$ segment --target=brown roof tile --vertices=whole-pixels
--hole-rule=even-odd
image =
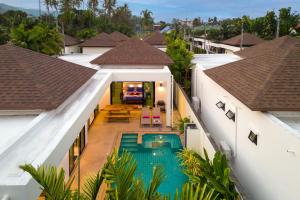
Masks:
[[[62,36],[64,37],[65,46],[71,46],[76,45],[80,43],[80,40],[69,35],[64,34],[66,35]]]
[[[153,32],[150,36],[149,36],[145,38],[144,37],[144,41],[150,44],[151,45],[167,45],[167,43],[163,35],[163,34],[158,31]]]
[[[26,49],[14,46],[10,44],[0,46],[0,110],[49,110],[57,108],[60,105],[96,73],[96,71],[52,57]]]
[[[166,53],[148,44],[141,40],[135,38],[131,38],[114,48],[90,62],[93,64],[106,65],[168,65],[173,63],[173,62]]]
[[[100,34],[94,37],[87,40],[79,45],[81,47],[115,47],[117,43],[117,42],[112,39],[108,34],[103,32],[103,33]]]
[[[264,40],[252,34],[246,33],[244,33],[243,36],[243,46],[251,46],[256,45],[263,42]],[[223,44],[225,44],[233,46],[240,46],[241,40],[241,35],[238,35],[236,36],[226,40],[222,41]]]
[[[124,34],[117,31],[114,31],[114,32],[110,34],[110,36],[113,40],[117,42],[121,42],[125,41],[129,39],[129,37],[125,35]]]
[[[297,40],[288,36],[285,36],[274,40],[266,42],[243,51],[244,59],[218,67],[205,70],[206,74],[217,83],[251,109],[255,111],[300,111],[300,42]]]

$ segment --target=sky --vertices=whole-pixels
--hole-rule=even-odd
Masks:
[[[250,17],[254,17],[263,16],[269,10],[273,10],[278,11],[279,8],[286,7],[292,7],[292,10],[295,11],[300,12],[300,0],[117,0],[118,5],[121,5],[127,2],[134,15],[140,15],[141,10],[147,9],[152,11],[154,17],[156,22],[161,20],[169,22],[174,18],[185,19],[192,19],[196,17],[200,17],[206,21],[209,17],[213,17],[215,16],[221,19],[235,17],[240,17],[243,15],[249,15]],[[3,3],[14,6],[28,8],[38,8],[38,0],[0,0],[0,3]],[[98,1],[102,2],[103,0]]]

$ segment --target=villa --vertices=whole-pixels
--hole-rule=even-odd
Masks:
[[[124,34],[117,31],[115,31],[111,33],[110,36],[112,39],[119,43],[120,42],[121,42],[125,41],[129,39],[129,37]]]
[[[220,148],[225,150],[238,179],[244,187],[250,199],[300,199],[298,189],[300,176],[299,171],[300,162],[299,158],[300,146],[300,77],[299,65],[300,61],[300,42],[288,35],[274,40],[262,43],[235,53],[235,55],[198,55],[194,61],[195,65],[193,69],[192,86],[192,95],[199,114],[212,138]]]
[[[82,53],[74,53],[78,40],[65,36],[65,43],[69,45],[68,53],[56,58],[8,44],[0,46],[0,135],[0,198],[6,200],[22,199],[29,200],[38,198],[42,191],[32,177],[18,167],[28,162],[35,167],[42,165],[53,165],[65,170],[67,182],[75,178],[71,188],[75,189],[82,184],[84,176],[98,172],[105,162],[107,156],[115,148],[132,150],[133,154],[139,151],[138,145],[149,142],[151,151],[136,160],[152,173],[152,166],[140,160],[144,157],[156,159],[161,159],[167,169],[167,187],[175,188],[185,181],[187,177],[181,173],[176,158],[176,153],[184,147],[195,150],[202,155],[205,147],[210,159],[218,149],[224,152],[229,162],[238,193],[244,199],[300,199],[298,188],[300,176],[299,172],[300,162],[298,154],[300,150],[300,83],[299,64],[300,42],[288,36],[265,42],[251,38],[252,42],[245,40],[247,47],[242,49],[233,45],[240,41],[237,37],[223,43],[233,48],[231,52],[219,54],[195,54],[193,61],[191,84],[192,88],[192,102],[186,95],[181,87],[174,81],[168,66],[174,63],[165,52],[165,41],[161,33],[156,32],[143,40],[128,37],[118,32],[109,34],[103,33],[78,45],[82,49]],[[163,139],[168,141],[168,154],[159,157],[152,151],[153,145],[159,145]],[[186,117],[190,119],[182,135],[173,129],[176,120]],[[176,177],[171,173],[176,170]]]
[[[64,36],[63,34],[64,44],[63,54],[67,54],[80,53],[80,47],[78,45],[80,44],[80,40],[71,36],[65,34]]]
[[[167,66],[173,62],[165,53],[138,39],[129,39],[117,47],[103,54],[92,57],[82,54],[66,55],[59,59],[48,56],[8,44],[0,46],[2,88],[1,86],[0,125],[1,139],[0,148],[0,161],[1,165],[0,178],[0,196],[7,199],[36,199],[41,192],[38,186],[28,174],[19,169],[19,164],[30,163],[36,166],[44,164],[49,164],[59,166],[65,170],[68,178],[74,175],[78,163],[77,158],[82,156],[82,162],[87,162],[90,167],[81,169],[82,173],[87,174],[100,169],[108,153],[112,150],[114,144],[120,133],[114,124],[118,124],[121,131],[171,131],[173,117],[172,90],[172,76]],[[159,118],[151,119],[146,116],[150,124],[140,124],[140,113],[142,107],[156,107],[159,102],[163,102],[164,107],[163,111],[156,114]],[[78,56],[73,63],[64,60],[71,59]],[[75,64],[79,59],[82,65]],[[92,156],[98,160],[90,161]],[[100,147],[104,150],[97,151]],[[92,144],[88,145],[91,140]],[[85,152],[84,156],[80,155]]]
[[[163,34],[158,31],[153,32],[152,34],[145,38],[143,40],[149,44],[165,52],[167,48],[167,43],[165,39]]]
[[[238,35],[233,37],[218,43],[219,42],[213,42],[202,37],[198,37],[192,38],[194,46],[198,47],[199,48],[204,49],[211,53],[224,54],[233,54],[233,53],[238,51],[242,48],[240,47],[241,43],[241,35]],[[246,48],[262,43],[264,40],[252,34],[246,33],[244,33],[242,42],[243,44],[243,48]]]
[[[110,35],[104,32],[100,34],[85,41],[78,46],[81,47],[82,51],[80,51],[84,54],[102,54],[110,50],[118,44],[118,42],[113,39]]]

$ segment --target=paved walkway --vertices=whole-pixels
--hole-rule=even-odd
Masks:
[[[107,155],[111,153],[116,145],[118,140],[118,136],[125,132],[169,132],[173,130],[165,126],[165,114],[162,113],[163,127],[159,128],[157,127],[153,128],[149,127],[140,127],[140,111],[132,111],[133,120],[131,119],[130,123],[124,122],[107,122],[104,118],[105,114],[102,110],[93,123],[89,131],[88,136],[88,143],[81,157],[80,164],[81,179],[80,181],[82,186],[86,177],[93,174],[97,173],[101,169],[103,165],[106,161]],[[174,123],[180,118],[179,114],[175,109],[174,114]],[[77,177],[75,178],[71,188],[76,189],[78,184],[77,181]],[[74,168],[74,175],[77,176],[77,168]]]

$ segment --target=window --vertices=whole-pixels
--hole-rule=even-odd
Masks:
[[[256,134],[252,131],[251,130],[248,136],[248,139],[253,143],[256,145],[257,145],[257,134]]]
[[[216,105],[218,108],[223,110],[224,112],[225,110],[225,103],[224,103],[221,101],[219,101]]]
[[[228,110],[226,114],[226,116],[229,117],[227,118],[232,120],[235,121],[235,113],[230,110]]]

